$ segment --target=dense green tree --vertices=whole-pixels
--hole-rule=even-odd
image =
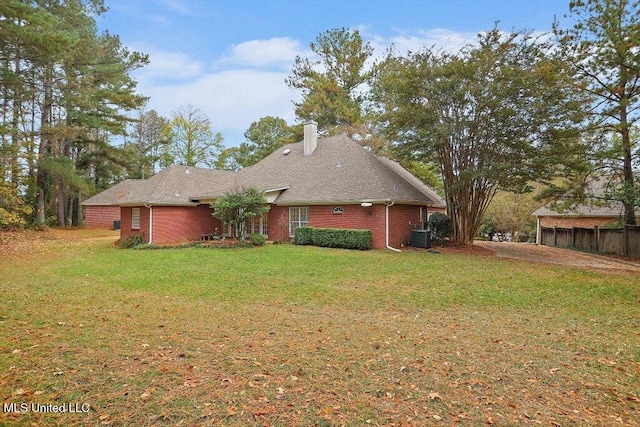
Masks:
[[[163,145],[161,164],[165,166],[172,164],[180,164],[190,166],[213,166],[222,149],[223,136],[218,132],[214,132],[210,119],[198,109],[188,105],[174,112],[169,123],[163,132],[162,138],[168,142]]]
[[[640,205],[640,191],[634,177],[634,151],[638,146],[638,139],[634,138],[631,129],[640,119],[640,2],[632,0],[575,0],[570,2],[570,13],[568,17],[573,27],[564,30],[557,21],[554,28],[563,56],[572,66],[575,78],[575,88],[591,98],[591,121],[588,133],[595,136],[593,155],[599,165],[604,165],[606,172],[619,177],[618,185],[611,194],[624,204],[625,223],[636,224],[635,208]]]
[[[27,199],[35,205],[35,223],[43,224],[48,217],[56,217],[58,225],[66,225],[79,215],[79,201],[87,185],[79,185],[81,177],[91,178],[93,164],[81,162],[91,157],[90,152],[104,152],[100,148],[109,143],[109,136],[125,133],[126,111],[140,107],[145,99],[135,93],[135,83],[130,76],[130,72],[146,63],[146,56],[124,49],[117,37],[107,33],[98,34],[94,17],[106,12],[102,0],[53,0],[45,2],[26,2],[18,0],[7,0],[0,3],[0,28],[3,37],[0,46],[0,61],[3,66],[0,74],[2,115],[2,140],[0,170],[2,178],[21,188],[27,188]]]
[[[249,128],[244,134],[246,141],[241,144],[235,154],[235,161],[242,167],[248,167],[258,162],[283,145],[295,142],[298,134],[293,127],[288,126],[285,120],[278,117],[266,116],[257,121],[252,123]]]
[[[477,44],[468,46],[456,54],[427,49],[404,58],[390,56],[381,67],[379,76],[373,86],[373,99],[380,107],[382,124],[388,137],[404,157],[425,162],[436,161],[439,165],[443,182],[448,215],[453,223],[453,241],[466,245],[471,244],[488,205],[498,189],[527,191],[529,182],[536,179],[551,178],[559,161],[580,160],[580,144],[576,145],[574,126],[579,116],[573,115],[580,103],[572,98],[562,61],[550,58],[547,46],[526,33],[504,34],[496,28],[478,36]]]
[[[313,118],[318,124],[319,128],[331,134],[334,128],[342,126],[358,126],[362,120],[363,94],[372,74],[367,68],[367,62],[373,54],[373,49],[369,43],[364,43],[358,31],[343,28],[330,30],[321,34],[309,46],[315,57],[311,59],[296,57],[293,74],[285,80],[290,87],[302,92],[302,101],[296,104],[296,116],[302,120]]]
[[[131,126],[130,137],[132,138],[125,145],[133,150],[135,154],[139,159],[137,171],[132,171],[131,177],[140,178],[149,177],[155,173],[155,164],[160,158],[159,154],[161,150],[162,145],[167,142],[163,138],[163,132],[169,123],[169,120],[164,117],[159,115],[154,109],[147,111],[140,111],[137,119]]]
[[[246,222],[251,219],[260,217],[269,211],[269,206],[263,194],[254,188],[247,188],[241,191],[232,193],[228,193],[211,204],[214,211],[212,215],[220,220],[225,224],[231,225],[234,232],[234,237],[238,238],[241,242],[244,241],[246,233]]]
[[[243,166],[239,163],[238,158],[244,157],[244,153],[240,153],[240,147],[227,147],[222,150],[214,163],[214,168],[221,170],[236,171],[241,170]]]
[[[223,150],[215,164],[215,168],[236,171],[242,168],[250,166],[258,162],[283,145],[296,142],[302,139],[302,125],[289,126],[284,119],[278,117],[266,116],[252,123],[249,128],[244,134],[246,141],[242,143],[237,147],[230,147]]]

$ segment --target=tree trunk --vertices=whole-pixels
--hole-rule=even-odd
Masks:
[[[623,183],[626,194],[629,190],[634,188],[634,179],[632,163],[631,141],[629,127],[627,120],[627,116],[628,114],[626,105],[627,101],[626,96],[621,102],[620,110],[621,122],[621,135],[623,150]],[[636,225],[635,207],[635,203],[627,197],[624,197],[623,203],[624,209],[625,225]]]
[[[43,79],[44,96],[41,115],[40,136],[40,141],[38,153],[39,162],[49,155],[50,143],[50,131],[53,102],[52,96],[53,90],[53,74],[52,65],[48,64],[45,67]],[[36,218],[36,225],[42,225],[45,223],[45,198],[46,186],[45,188],[46,173],[39,164],[36,179],[37,195]]]
[[[57,185],[57,199],[56,204],[57,208],[56,212],[57,220],[57,225],[60,227],[66,227],[66,209],[67,205],[66,201],[67,201],[65,184],[60,181]]]

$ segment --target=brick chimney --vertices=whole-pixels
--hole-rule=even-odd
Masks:
[[[314,152],[317,147],[317,123],[312,120],[307,120],[304,124],[304,138],[303,142],[304,148],[304,156],[309,156]]]

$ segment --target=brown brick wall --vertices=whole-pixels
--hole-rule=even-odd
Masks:
[[[411,238],[411,233],[413,229],[420,228],[420,207],[416,206],[402,205],[394,205],[389,208],[389,246],[399,249],[407,245]]]
[[[329,206],[310,206],[310,225],[314,227],[325,228],[337,228],[360,229],[372,230],[373,237],[372,246],[375,248],[383,248],[385,244],[384,228],[385,224],[384,209],[384,205],[374,205],[369,208],[366,208],[359,205],[334,205]],[[344,213],[340,214],[334,214],[333,209],[338,206],[342,207]]]
[[[160,245],[183,243],[193,241],[199,241],[201,234],[214,232],[215,228],[221,229],[221,221],[211,216],[212,210],[209,205],[200,205],[195,207],[173,207],[157,206],[153,207],[153,243]],[[149,242],[149,209],[145,207],[140,207],[140,230],[131,230],[131,207],[122,207],[121,212],[121,238],[140,233],[144,235],[145,241]]]
[[[141,205],[140,210],[140,230],[135,230],[131,228],[132,220],[132,207],[122,207],[121,210],[121,233],[120,231],[121,238],[124,238],[141,233],[144,237],[146,243],[149,239],[149,209]]]
[[[200,240],[202,234],[209,233],[213,233],[216,227],[220,232],[222,228],[220,220],[212,216],[213,209],[208,205],[199,205],[195,207],[165,207],[161,206],[153,207],[153,244],[170,244],[181,243]]]
[[[120,207],[116,206],[84,206],[85,218],[85,228],[109,229],[113,229],[113,225],[114,221],[120,220]]]
[[[377,204],[367,208],[357,205],[310,206],[309,217],[311,226],[323,228],[343,228],[372,230],[372,246],[376,249],[382,249],[386,247],[385,236],[386,228],[385,208],[384,204]],[[389,242],[391,246],[399,248],[410,241],[412,229],[419,227],[420,211],[419,206],[395,205],[389,208],[390,233]],[[268,216],[269,226],[269,240],[288,240],[289,214],[289,208],[281,206],[272,206]],[[333,209],[338,206],[342,207],[343,214],[334,214]],[[444,211],[441,209],[429,209],[429,212]]]
[[[289,211],[287,207],[271,205],[271,207],[267,217],[268,225],[268,239],[271,241],[285,241],[289,240]]]
[[[215,228],[222,229],[220,221],[211,215],[212,211],[208,204],[195,207],[153,207],[153,244],[173,244],[199,240],[202,233],[212,233]],[[386,247],[385,236],[385,205],[377,204],[367,208],[357,205],[309,206],[310,226],[326,228],[372,229],[374,249],[382,249]],[[389,223],[390,231],[389,244],[393,247],[400,248],[410,241],[412,229],[419,227],[420,211],[419,206],[395,205],[389,208]],[[272,205],[268,215],[268,239],[272,241],[281,240],[289,240],[289,207]],[[121,238],[140,233],[144,235],[146,241],[149,241],[149,208],[140,207],[140,230],[131,230],[131,208],[124,206],[121,210]],[[334,214],[332,209],[337,206],[342,207],[343,214]]]

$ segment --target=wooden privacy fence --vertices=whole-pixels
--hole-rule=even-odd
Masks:
[[[623,228],[600,228],[596,226],[592,228],[586,228],[574,227],[570,228],[552,227],[541,227],[540,244],[555,247],[572,249],[594,253],[625,256],[633,258],[640,258],[640,226],[626,226]]]

